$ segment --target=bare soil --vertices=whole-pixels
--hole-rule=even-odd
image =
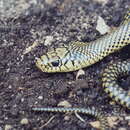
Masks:
[[[76,76],[77,72],[63,73],[58,73],[50,74],[41,72],[35,65],[35,58],[44,54],[52,48],[63,44],[67,44],[71,41],[76,40],[87,42],[96,39],[102,35],[96,30],[96,21],[98,16],[102,16],[108,25],[112,27],[119,26],[125,13],[130,5],[128,0],[111,0],[106,4],[104,5],[94,1],[77,1],[73,0],[68,3],[64,1],[60,2],[54,6],[45,6],[43,12],[42,10],[38,12],[34,11],[27,15],[21,15],[16,19],[11,18],[3,22],[7,24],[1,24],[0,31],[0,101],[0,129],[8,130],[8,125],[12,126],[11,130],[86,130],[95,129],[88,123],[95,120],[93,117],[80,114],[85,119],[86,123],[84,123],[77,118],[74,114],[69,115],[67,120],[65,114],[43,112],[39,113],[30,111],[32,106],[43,107],[55,107],[60,102],[66,100],[74,107],[81,107],[94,106],[103,110],[109,115],[122,115],[123,119],[112,129],[124,128],[124,130],[129,130],[130,126],[130,120],[126,120],[125,117],[130,115],[130,111],[117,103],[113,103],[111,98],[104,92],[101,83],[101,75],[102,71],[110,62],[114,62],[116,60],[122,60],[130,58],[130,45],[117,52],[108,56],[101,61],[89,67],[84,69],[86,75],[81,76],[79,80],[76,80]],[[45,47],[44,42],[47,36],[53,36],[53,42]],[[26,54],[24,54],[25,50],[35,42],[39,44]],[[53,120],[45,126],[43,125],[54,115],[55,117]],[[125,84],[123,81],[124,86],[130,85],[130,78],[127,78]],[[22,121],[26,118],[28,122],[22,123]],[[87,26],[84,24],[87,23]]]

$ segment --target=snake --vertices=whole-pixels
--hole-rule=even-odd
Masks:
[[[81,108],[60,108],[54,107],[52,108],[49,107],[45,108],[32,108],[33,111],[40,111],[55,112],[70,112],[81,113],[94,116],[95,117],[100,121],[100,126],[101,130],[104,130],[109,129],[109,128],[107,120],[107,116],[105,116],[105,114],[101,111],[97,110],[95,107]]]
[[[47,53],[36,59],[36,66],[42,71],[47,73],[66,72],[75,71],[89,66],[98,62],[108,55],[117,51],[130,44],[130,9],[129,9],[125,16],[123,21],[120,26],[113,30],[109,33],[105,35],[94,41],[92,41],[88,43],[76,41],[77,42],[71,42],[70,44],[61,46],[52,50],[48,51]],[[124,61],[119,61],[113,64],[108,65],[104,70],[102,74],[102,88],[103,86],[105,92],[113,99],[117,102],[129,109],[130,109],[130,91],[126,91],[120,86],[117,79],[123,76],[130,75],[130,60],[126,60]],[[102,130],[106,130],[108,125],[108,122],[106,122],[106,118],[104,114],[99,111],[94,110],[96,109],[84,108],[41,108],[33,107],[35,108],[31,108],[35,111],[66,112],[79,112],[92,115],[96,117],[100,121],[101,125],[100,129]]]

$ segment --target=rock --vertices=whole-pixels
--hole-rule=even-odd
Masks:
[[[26,118],[24,118],[19,122],[23,125],[25,125],[29,123],[28,119]]]
[[[77,80],[81,75],[85,75],[85,71],[81,69],[77,72],[76,79]]]
[[[53,0],[45,0],[45,2],[49,5],[50,5],[55,1]]]
[[[122,127],[117,130],[128,130],[126,128]]]
[[[43,96],[39,96],[38,99],[42,100],[43,98]]]
[[[44,43],[45,46],[50,45],[52,44],[53,38],[52,36],[46,36],[46,39]]]
[[[108,32],[110,32],[110,27],[107,25],[106,24],[103,18],[99,16],[97,22],[96,30],[100,32],[101,35],[102,33],[102,35]]]
[[[3,130],[11,130],[12,128],[12,126],[10,125],[5,125],[5,129]]]
[[[72,105],[67,101],[65,100],[60,102],[59,101],[58,106],[68,107],[72,107]]]
[[[93,0],[96,2],[103,4],[107,4],[108,0]]]

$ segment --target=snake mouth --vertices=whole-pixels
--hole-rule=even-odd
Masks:
[[[47,66],[43,64],[40,58],[36,58],[36,66],[43,72],[47,72],[47,68],[46,70]]]
[[[37,58],[36,61],[36,65],[42,72],[49,73],[54,73],[59,72],[59,68],[61,67],[53,67],[48,63],[45,64],[43,60],[41,58]]]

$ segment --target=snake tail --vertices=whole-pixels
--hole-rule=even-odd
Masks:
[[[107,118],[103,112],[99,111],[94,107],[90,108],[91,107],[85,108],[60,108],[56,107],[52,108],[48,107],[49,108],[32,108],[33,111],[39,111],[54,112],[63,112],[61,113],[69,112],[73,112],[74,114],[74,112],[86,114],[91,115],[98,119],[100,122],[100,128],[101,130],[105,130],[109,128],[109,127],[108,123]]]

